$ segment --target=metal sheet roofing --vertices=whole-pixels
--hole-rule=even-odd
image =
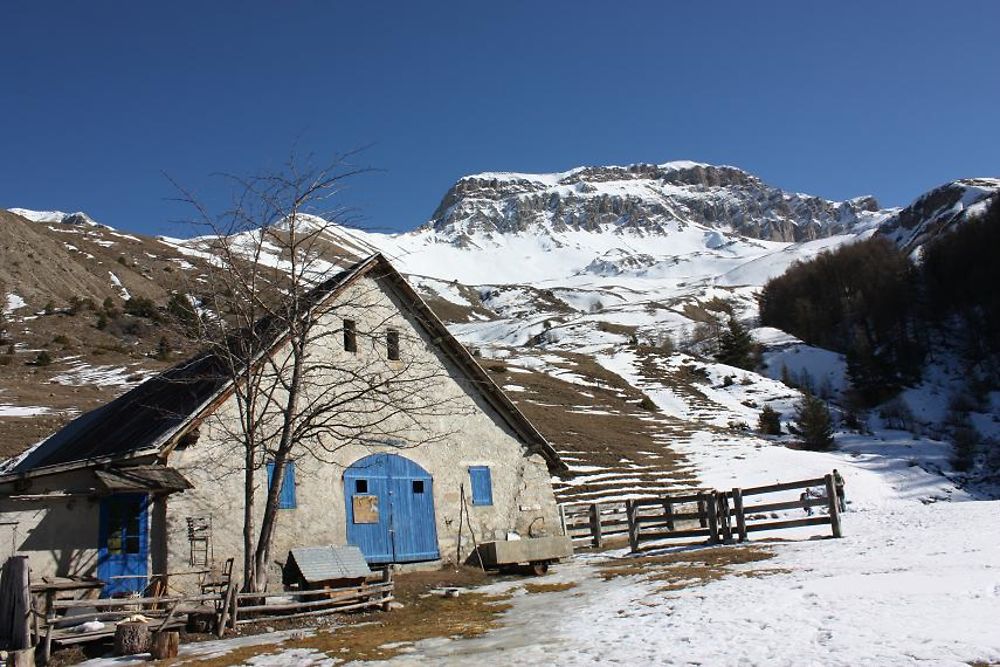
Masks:
[[[372,573],[360,549],[354,545],[338,546],[326,546],[304,547],[292,549],[289,554],[288,565],[297,568],[307,583],[317,583],[335,579],[368,577]]]

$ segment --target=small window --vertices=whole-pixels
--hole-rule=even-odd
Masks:
[[[387,356],[389,360],[400,360],[399,332],[396,329],[389,329],[387,333]]]
[[[357,479],[355,483],[355,493],[368,493],[368,483],[366,479]]]
[[[356,323],[354,320],[346,319],[343,322],[343,340],[344,350],[348,352],[355,353],[357,352],[357,340]]]
[[[424,480],[412,480],[412,492],[415,494],[424,494]]]
[[[287,461],[285,467],[278,503],[278,509],[295,509],[297,505],[296,500],[295,477],[295,467],[293,461]],[[268,489],[272,488],[275,467],[274,463],[267,463]]]
[[[472,501],[473,505],[493,505],[491,473],[489,466],[471,466],[469,469],[472,491]]]

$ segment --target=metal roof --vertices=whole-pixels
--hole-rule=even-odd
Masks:
[[[300,547],[291,550],[288,559],[288,566],[295,566],[307,583],[317,583],[334,579],[367,577],[372,574],[360,549],[356,546],[331,546]]]

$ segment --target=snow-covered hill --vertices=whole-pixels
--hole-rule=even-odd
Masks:
[[[585,482],[564,486],[565,497],[608,498],[694,481],[697,474],[679,453],[704,446],[703,437],[753,438],[739,429],[750,426],[764,402],[774,402],[788,414],[796,393],[775,382],[784,364],[797,369],[803,359],[834,359],[809,373],[843,377],[834,355],[795,344],[796,356],[776,357],[765,378],[669,351],[698,352],[699,338],[732,313],[751,321],[756,315],[755,294],[767,280],[825,250],[882,232],[909,250],[976,211],[1000,190],[1000,179],[963,180],[931,191],[903,210],[881,209],[870,196],[837,202],[778,189],[737,168],[686,162],[620,167],[583,167],[556,174],[483,173],[462,178],[449,190],[429,222],[410,233],[378,234],[324,224],[322,220],[303,217],[297,224],[323,231],[329,270],[377,250],[385,253],[408,275],[456,335],[484,358],[496,377],[541,426]],[[127,266],[168,255],[173,267],[187,269],[180,257],[190,258],[194,279],[185,284],[196,290],[199,275],[212,260],[212,237],[148,239],[99,228],[102,243],[134,241]],[[80,238],[90,238],[93,221],[81,214],[20,211],[21,217],[43,223],[50,236],[70,238],[61,229],[77,230]],[[279,268],[285,260],[265,247],[264,261]],[[554,419],[553,395],[570,420]],[[653,413],[641,406],[650,395],[657,407]],[[672,456],[663,456],[664,442],[671,442]],[[605,446],[612,437],[619,441],[611,451]]]

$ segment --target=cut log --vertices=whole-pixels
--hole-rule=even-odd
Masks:
[[[117,625],[115,633],[114,643],[115,655],[133,655],[149,651],[150,635],[148,624],[141,622],[126,622]]]
[[[179,643],[180,637],[179,632],[173,631],[161,631],[154,634],[151,650],[152,658],[157,660],[177,657],[179,650]]]
[[[31,648],[23,649],[11,651],[8,656],[9,660],[8,665],[11,667],[35,667],[35,649]]]

